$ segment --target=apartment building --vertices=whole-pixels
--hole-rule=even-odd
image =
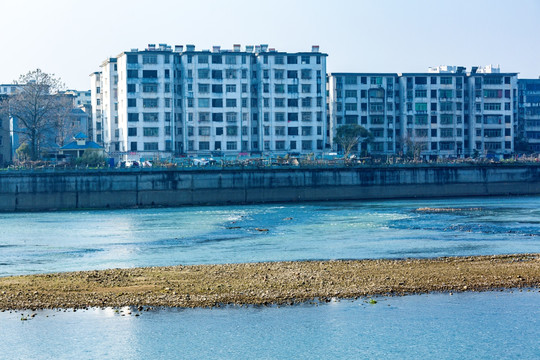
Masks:
[[[373,133],[375,139],[369,146],[369,153],[377,155],[386,155],[397,154],[411,150],[426,158],[443,157],[458,157],[489,154],[508,155],[513,152],[513,127],[517,110],[517,73],[501,73],[498,67],[474,67],[467,73],[464,67],[448,66],[439,66],[422,73],[381,74],[373,73],[331,73],[328,84],[329,136],[331,141],[335,134],[335,129],[343,124],[360,124]],[[332,143],[332,149],[338,150],[337,145]]]
[[[518,93],[519,101],[518,118],[517,137],[528,142],[527,149],[519,149],[519,151],[529,150],[535,152],[540,152],[540,79],[518,79]]]
[[[326,120],[326,54],[320,53],[318,46],[313,46],[311,52],[302,52],[294,53],[280,52],[262,45],[260,49],[255,49],[258,75],[257,87],[259,96],[258,102],[259,124],[259,137],[263,152],[277,154],[296,153],[301,154],[322,153],[326,148],[327,133]]]
[[[103,145],[103,137],[102,128],[103,124],[102,111],[102,104],[101,81],[101,72],[95,72],[90,74],[91,84],[91,121],[90,119],[91,127],[90,125],[91,130],[88,134],[89,139],[93,139],[97,144]]]
[[[8,95],[0,93],[0,167],[4,167],[7,163],[11,161],[11,150],[10,127],[10,121],[9,117],[7,113],[3,107],[7,105],[6,101]]]
[[[479,154],[484,155],[494,154],[501,155],[511,155],[514,150],[514,126],[517,116],[517,73],[501,73],[499,67],[487,66],[485,67],[473,67],[468,76],[468,86],[470,102],[470,120],[468,124],[469,135],[466,154],[471,155]]]
[[[181,154],[196,155],[218,154],[231,155],[268,152],[309,154],[324,151],[326,136],[325,122],[326,114],[324,87],[326,80],[326,54],[321,54],[315,45],[310,52],[289,53],[276,51],[266,45],[246,46],[243,51],[240,45],[234,45],[232,50],[223,50],[218,45],[209,50],[196,50],[194,45],[171,47],[165,44],[151,45],[147,49],[125,52],[104,62],[99,73],[91,74],[93,119],[96,131],[94,139],[98,142],[101,134],[106,150],[119,156],[164,157]]]
[[[400,75],[400,85],[403,95],[403,100],[400,104],[403,124],[403,149],[413,146],[415,151],[419,151],[424,156],[429,157],[444,156],[461,157],[466,153],[465,148],[465,112],[468,107],[466,103],[467,83],[465,69],[461,67],[452,67],[443,66],[429,69],[428,73],[405,73]]]
[[[363,147],[371,154],[382,155],[390,155],[396,153],[400,137],[400,101],[399,78],[396,73],[332,73],[329,77],[328,105],[329,111],[328,132],[330,147],[338,151],[338,145],[333,142],[338,127],[343,125],[356,124],[363,126],[373,134],[373,141]],[[356,151],[362,150],[357,147]]]

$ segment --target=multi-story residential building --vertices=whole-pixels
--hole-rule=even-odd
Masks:
[[[500,73],[499,67],[475,67],[468,74],[463,67],[441,66],[429,69],[428,73],[408,73],[396,74],[334,73],[330,75],[328,86],[329,94],[329,136],[330,140],[334,137],[336,128],[343,124],[361,124],[375,136],[369,150],[370,154],[389,155],[412,150],[424,157],[458,157],[489,154],[508,155],[513,152],[513,125],[515,121],[517,98],[517,73]],[[336,144],[332,144],[332,149],[337,150]]]
[[[540,79],[518,79],[519,95],[518,127],[517,136],[520,140],[525,140],[528,144],[528,149],[518,149],[521,151],[527,150],[535,152],[540,152]]]
[[[470,114],[470,120],[468,124],[468,146],[466,146],[466,155],[472,155],[478,154],[487,155],[491,154],[510,155],[514,150],[514,125],[517,113],[517,73],[501,73],[499,67],[488,66],[486,67],[473,67],[468,76],[468,82]]]
[[[217,46],[213,47],[212,51],[196,51],[194,45],[188,45],[180,56],[180,71],[183,75],[180,82],[182,111],[181,110],[182,126],[177,126],[177,149],[189,154],[232,153],[260,151],[259,132],[257,75],[257,67],[256,56],[252,47],[246,47],[246,51],[241,51],[240,46],[235,45],[232,51],[224,50]]]
[[[324,120],[326,116],[324,86],[326,79],[326,54],[321,54],[315,45],[311,52],[289,53],[275,51],[266,45],[248,46],[242,51],[240,45],[234,45],[233,50],[223,50],[216,45],[212,50],[196,51],[193,45],[171,47],[161,44],[157,47],[151,45],[143,51],[133,49],[103,63],[101,72],[92,74],[92,103],[95,128],[95,140],[99,142],[99,116],[101,112],[103,142],[108,151],[115,151],[123,155],[167,157],[176,154],[195,154],[202,155],[214,153],[232,155],[267,152],[286,153],[308,153],[322,152],[325,147],[326,132]]]
[[[102,104],[103,99],[101,91],[101,72],[95,72],[90,74],[91,82],[91,113],[90,130],[88,134],[89,139],[92,139],[99,144],[103,146],[103,133],[102,131],[103,127]]]
[[[347,124],[356,124],[361,125],[371,132],[373,136],[373,141],[367,145],[369,153],[379,155],[388,155],[395,154],[400,135],[400,95],[398,75],[394,73],[332,73],[329,77],[329,91],[328,95],[329,111],[329,140],[331,147],[337,149],[337,144],[333,143],[337,127]]]
[[[326,54],[320,53],[318,46],[313,46],[311,52],[288,53],[275,51],[264,46],[255,49],[258,77],[257,86],[259,97],[258,103],[259,125],[259,137],[263,152],[270,152],[275,154],[296,153],[304,154],[321,153],[325,150],[327,137],[326,116]]]
[[[428,73],[406,73],[400,75],[400,86],[402,90],[403,98],[401,105],[403,135],[402,146],[404,150],[412,146],[424,156],[434,157],[463,156],[465,152],[466,103],[467,83],[465,69],[461,67],[450,67],[443,66],[435,68],[430,68]]]

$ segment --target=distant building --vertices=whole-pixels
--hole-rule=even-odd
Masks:
[[[326,107],[325,103],[326,57],[315,45],[310,52],[287,53],[274,50],[265,45],[241,47],[235,44],[232,50],[222,50],[218,45],[211,50],[196,51],[193,45],[171,47],[161,43],[158,47],[151,45],[143,51],[132,49],[104,62],[100,72],[91,74],[94,139],[104,144],[106,150],[120,157],[165,157],[182,154],[205,155],[213,154],[238,155],[244,153],[260,154],[264,152],[280,154],[293,153],[323,153],[326,141]]]
[[[361,125],[371,132],[375,138],[369,145],[369,154],[391,155],[396,153],[400,136],[400,102],[399,79],[398,74],[392,73],[331,73],[329,77],[329,90],[328,94],[329,112],[329,142],[334,149],[338,151],[338,146],[333,141],[337,127],[349,124],[356,124]]]
[[[528,141],[528,150],[539,153],[540,151],[540,79],[518,79],[519,95],[518,128],[518,139]]]
[[[464,67],[440,66],[423,73],[382,74],[374,73],[332,73],[329,77],[328,88],[329,124],[330,130],[329,137],[333,150],[339,150],[332,140],[335,134],[335,129],[342,124],[360,124],[373,133],[374,139],[369,148],[370,154],[389,155],[404,152],[413,145],[423,157],[460,157],[476,155],[510,155],[513,151],[513,136],[515,119],[517,112],[517,73],[500,73],[499,67],[473,67],[471,72],[466,72]]]
[[[104,148],[100,145],[91,140],[87,140],[87,136],[81,132],[74,136],[72,141],[63,146],[59,150],[59,155],[63,155],[69,158],[78,158],[83,156],[84,152],[90,149],[98,152],[102,155],[104,155]]]
[[[7,95],[3,94],[0,94],[0,167],[4,167],[7,163],[11,162],[12,157],[11,154],[11,149],[10,126],[10,119],[7,112],[2,111],[4,106],[7,104],[3,102],[7,99]]]

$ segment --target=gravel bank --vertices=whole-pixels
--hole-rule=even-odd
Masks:
[[[380,295],[388,296],[435,292],[481,291],[508,288],[540,288],[540,254],[512,255],[444,258],[431,259],[282,262],[212,265],[158,267],[74,272],[0,278],[0,310],[58,308],[116,307],[127,306],[207,307],[225,304],[252,304],[256,305],[289,304],[316,299],[324,301],[331,298],[350,298]]]

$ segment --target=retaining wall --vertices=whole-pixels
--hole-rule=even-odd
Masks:
[[[461,165],[435,166],[412,166],[336,168],[209,169],[190,169],[174,170],[166,169],[55,171],[9,171],[0,174],[0,211],[36,211],[61,209],[114,208],[161,206],[209,205],[279,202],[437,197],[521,195],[540,194],[540,165],[487,165],[481,166]]]

